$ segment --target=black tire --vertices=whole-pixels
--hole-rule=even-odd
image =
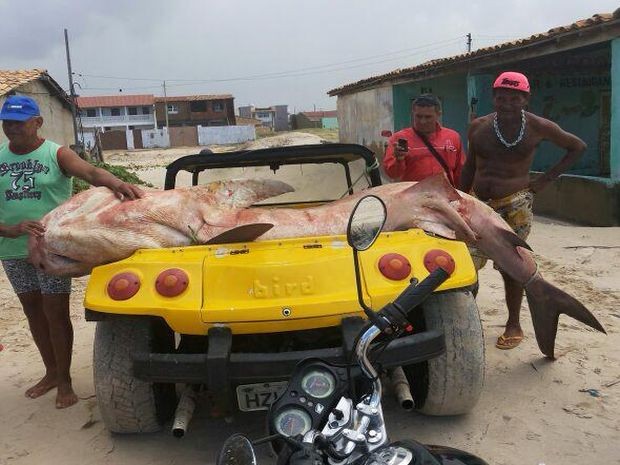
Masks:
[[[471,292],[467,290],[459,290],[433,294],[422,305],[423,312],[419,312],[417,325],[429,330],[439,330],[445,333],[446,352],[440,356],[419,364],[403,367],[410,384],[416,410],[424,414],[436,416],[457,415],[467,413],[477,404],[484,385],[485,365],[484,341],[482,327],[476,302]]]
[[[173,415],[176,401],[175,384],[160,384],[143,381],[133,376],[132,363],[132,355],[136,353],[163,352],[172,352],[174,348],[174,334],[161,320],[144,317],[118,317],[108,320],[98,322],[95,334],[93,364],[95,391],[99,409],[107,429],[115,433],[144,433],[159,431],[163,423]]]

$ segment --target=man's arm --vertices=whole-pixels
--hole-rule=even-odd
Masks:
[[[452,173],[453,178],[456,188],[458,189],[460,185],[460,181],[462,174],[463,166],[465,162],[466,155],[463,149],[461,140],[459,135],[458,140],[456,158],[455,163],[455,167]]]
[[[474,121],[472,123],[468,131],[468,152],[465,158],[465,162],[460,175],[459,189],[464,192],[469,193],[472,188],[476,170],[475,151],[475,147],[472,141],[472,137],[477,125]]]
[[[0,237],[16,238],[22,235],[29,234],[39,237],[43,236],[45,229],[43,225],[38,221],[30,220],[26,220],[14,225],[8,225],[0,224]]]
[[[383,159],[383,166],[384,170],[389,177],[394,180],[401,180],[406,171],[406,163],[402,154],[397,157],[396,150],[396,139],[393,137],[389,139]]]
[[[78,177],[95,186],[103,186],[107,187],[113,191],[120,200],[129,199],[133,200],[144,196],[144,192],[139,188],[132,184],[124,182],[105,170],[94,166],[80,158],[73,150],[63,146],[57,151],[57,158],[60,168],[68,175]]]
[[[530,182],[530,189],[534,192],[538,192],[542,190],[574,164],[582,155],[587,147],[585,142],[575,135],[563,130],[560,126],[553,122],[539,117],[539,122],[540,126],[539,131],[542,137],[567,151],[563,158],[542,175],[537,177]]]

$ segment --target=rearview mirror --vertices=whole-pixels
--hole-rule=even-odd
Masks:
[[[386,208],[384,202],[378,197],[371,194],[360,199],[354,208],[349,219],[347,230],[347,241],[350,246],[357,251],[361,251],[369,249],[377,238],[381,231],[385,223],[387,216]]]
[[[216,463],[218,465],[257,465],[257,462],[255,454],[251,441],[246,436],[239,434],[233,434],[225,441],[218,455]]]

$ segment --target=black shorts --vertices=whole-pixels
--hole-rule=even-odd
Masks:
[[[21,294],[38,291],[42,294],[67,294],[71,292],[71,278],[52,276],[44,273],[38,270],[30,263],[25,259],[9,259],[1,261],[6,274],[16,294]]]

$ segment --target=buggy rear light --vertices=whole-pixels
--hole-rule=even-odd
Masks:
[[[187,289],[189,281],[189,278],[186,272],[177,268],[171,268],[160,273],[157,278],[155,284],[156,291],[161,295],[167,297],[174,297],[179,295]]]
[[[110,298],[114,300],[126,300],[134,296],[140,288],[141,284],[140,279],[137,274],[130,272],[124,272],[115,275],[108,283],[107,288],[107,292]]]
[[[455,267],[455,262],[452,256],[447,252],[443,250],[439,249],[434,249],[427,252],[424,257],[424,264],[426,268],[429,272],[432,272],[439,267],[440,267],[449,274],[453,274]]]
[[[382,275],[391,280],[402,280],[408,277],[411,272],[411,265],[408,259],[400,254],[394,253],[390,253],[382,256],[379,261],[378,267]]]

